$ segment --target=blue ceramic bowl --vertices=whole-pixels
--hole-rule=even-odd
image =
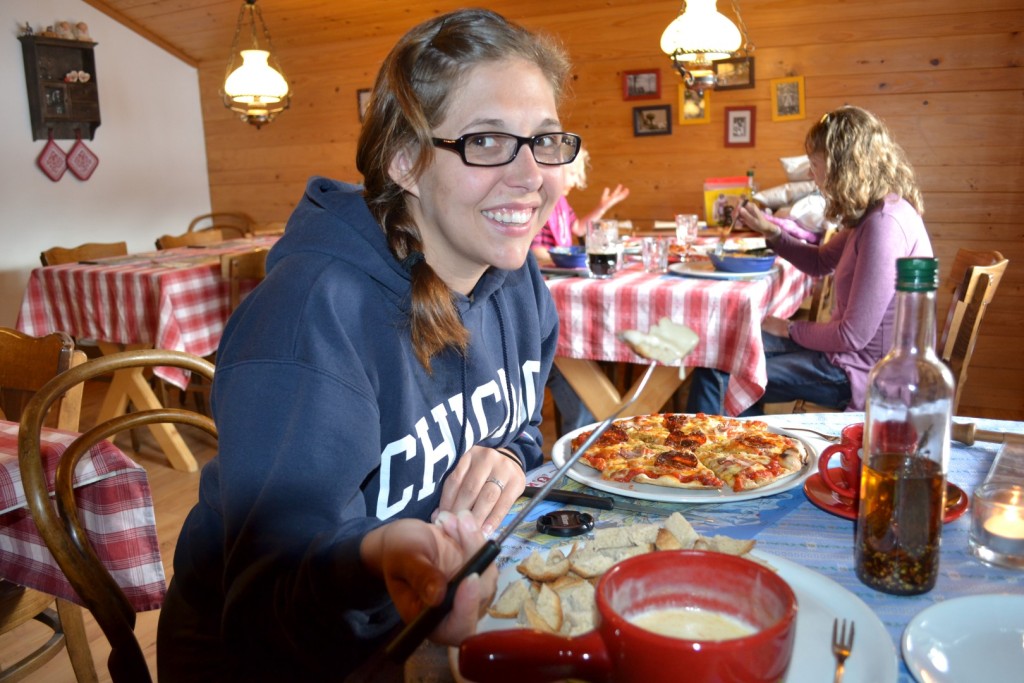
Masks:
[[[585,247],[578,245],[564,247],[554,247],[549,249],[549,253],[555,265],[560,268],[582,268],[586,267],[586,256]]]
[[[761,249],[748,252],[738,251],[724,251],[720,256],[713,251],[709,255],[712,263],[716,270],[735,273],[745,273],[764,272],[770,270],[775,263],[776,255],[769,250]]]

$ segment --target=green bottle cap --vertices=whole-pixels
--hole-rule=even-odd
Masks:
[[[896,287],[897,291],[914,292],[936,291],[938,283],[938,259],[934,258],[906,257],[897,259],[897,276]]]

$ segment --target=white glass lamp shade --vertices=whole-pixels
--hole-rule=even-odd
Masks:
[[[716,0],[688,0],[684,12],[669,24],[662,35],[660,45],[663,52],[683,62],[697,61],[702,62],[728,58],[742,46],[742,35],[733,22],[717,11]]]
[[[243,63],[228,76],[224,85],[224,92],[234,102],[242,104],[273,104],[281,101],[289,92],[288,84],[282,75],[268,64],[269,51],[261,50],[241,50]]]

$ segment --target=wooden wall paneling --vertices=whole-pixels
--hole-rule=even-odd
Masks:
[[[1018,312],[1024,298],[1024,232],[1018,218],[1024,214],[1024,100],[1019,66],[1024,13],[1018,0],[978,0],[967,5],[954,0],[854,0],[827,4],[816,0],[741,0],[741,9],[755,52],[757,81],[753,89],[711,93],[711,123],[681,126],[676,123],[678,76],[658,48],[659,34],[680,9],[679,0],[606,0],[599,5],[585,0],[494,0],[487,5],[528,26],[556,34],[574,59],[572,94],[562,113],[566,128],[582,135],[593,159],[589,187],[571,194],[573,205],[585,209],[596,203],[603,187],[623,181],[632,192],[611,214],[639,221],[666,219],[680,210],[703,212],[702,181],[711,176],[743,174],[752,167],[762,188],[786,182],[778,157],[801,155],[805,131],[822,112],[849,102],[873,110],[887,120],[918,172],[926,205],[925,218],[937,255],[948,260],[960,245],[999,249],[1012,261],[984,323],[962,405],[963,414],[1024,419],[1024,367],[1006,365],[1005,348],[1020,348],[1024,339],[1024,321]],[[301,195],[307,176],[317,174],[357,181],[354,159],[359,124],[354,90],[371,86],[379,64],[397,36],[427,16],[463,4],[453,0],[413,3],[397,10],[385,3],[356,0],[319,21],[263,7],[295,95],[291,108],[259,132],[241,123],[221,106],[218,92],[226,54],[199,65],[214,211],[243,206],[259,221],[284,220]],[[787,122],[771,122],[769,80],[787,75],[805,76],[807,119]],[[725,106],[757,106],[757,140],[754,148],[724,148],[721,137]],[[671,104],[674,128],[670,136],[633,137],[633,106]],[[621,99],[621,72],[641,68],[661,71],[661,99],[628,102]],[[302,39],[279,39],[275,26],[301,20]],[[202,30],[203,16],[195,16],[197,30]]]

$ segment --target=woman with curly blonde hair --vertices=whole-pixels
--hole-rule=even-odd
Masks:
[[[862,108],[845,106],[825,114],[808,132],[804,142],[814,180],[826,199],[825,216],[841,225],[838,233],[824,245],[807,244],[787,234],[750,203],[739,211],[742,224],[764,235],[769,246],[803,272],[813,276],[833,275],[833,308],[828,322],[786,320],[770,316],[763,321],[768,385],[760,401],[742,414],[761,414],[760,404],[802,399],[837,409],[863,411],[867,376],[873,365],[892,347],[895,316],[895,286],[896,260],[901,257],[932,256],[932,248],[922,217],[923,203],[911,165],[882,120]],[[730,375],[717,369],[701,368],[694,372],[687,409],[694,412],[724,413],[722,402]]]

